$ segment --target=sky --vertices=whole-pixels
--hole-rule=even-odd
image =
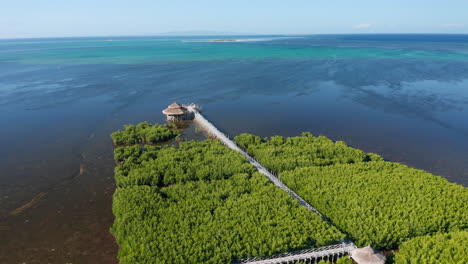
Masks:
[[[0,0],[0,38],[70,37],[85,36],[127,36],[156,35],[167,32],[177,32],[186,33],[192,31],[226,32],[244,34],[314,34],[369,33],[468,33],[468,0],[310,0],[176,0],[4,0]]]

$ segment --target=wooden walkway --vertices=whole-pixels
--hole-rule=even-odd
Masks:
[[[338,258],[349,255],[350,252],[356,249],[356,246],[352,243],[344,243],[340,244],[305,250],[274,255],[262,258],[256,258],[242,259],[235,264],[269,264],[288,263],[292,263],[300,261],[308,263],[316,263],[320,260],[323,259],[328,261],[335,262]]]
[[[205,129],[208,133],[217,138],[225,145],[241,154],[261,173],[267,177],[274,185],[287,192],[303,206],[311,212],[317,214],[326,222],[331,225],[331,222],[316,209],[308,203],[301,197],[290,189],[275,176],[274,173],[265,168],[256,160],[247,153],[231,139],[219,130],[199,113],[197,109],[193,106],[189,105],[187,109],[194,114],[194,121],[200,126]],[[237,263],[267,264],[292,263],[298,261],[310,261],[320,259],[329,259],[329,257],[349,255],[351,251],[357,248],[355,244],[351,242],[344,242],[340,244],[319,248],[281,254],[263,258],[256,258],[241,260]]]
[[[223,133],[219,131],[216,127],[203,117],[200,113],[190,106],[187,106],[188,110],[194,113],[194,122],[206,129],[208,133],[219,139],[223,144],[232,149],[235,150],[241,154],[261,173],[270,179],[271,182],[281,189],[285,190],[287,192],[294,198],[299,201],[300,204],[305,207],[310,211],[322,217],[326,222],[331,223],[322,214],[284,184],[270,171],[264,167],[256,160],[248,154],[239,146],[235,142],[231,140]]]

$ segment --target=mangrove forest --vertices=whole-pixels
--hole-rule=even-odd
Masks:
[[[177,125],[174,123],[168,123],[163,125],[157,124],[157,123],[153,125],[147,122],[143,122],[136,125],[125,125],[124,130],[115,132],[111,134],[112,140],[115,145],[129,144],[136,144],[145,143],[147,144],[163,142],[176,137],[180,134],[177,129]]]
[[[397,163],[385,161],[380,156],[353,148],[340,141],[335,142],[323,136],[315,137],[310,133],[304,133],[299,137],[284,138],[277,136],[265,139],[249,134],[242,134],[235,138],[239,145],[261,162],[264,166],[279,173],[280,179],[289,187],[331,220],[335,226],[346,234],[359,246],[371,245],[379,249],[394,249],[410,238],[437,233],[464,230],[468,227],[468,190],[462,186],[452,183],[441,177]]]
[[[115,220],[112,231],[120,247],[118,257],[121,263],[230,263],[236,259],[257,256],[266,256],[296,249],[311,248],[336,243],[346,237],[338,229],[326,223],[317,215],[311,213],[285,192],[276,187],[260,174],[238,153],[224,146],[217,140],[180,142],[178,146],[122,146],[115,149],[115,159],[117,163],[115,174],[118,187],[114,195],[113,206]]]
[[[424,171],[384,160],[381,156],[353,148],[341,141],[333,141],[323,136],[316,137],[307,132],[297,137],[280,137],[262,138],[249,134],[241,134],[235,138],[237,143],[266,167],[277,174],[280,180],[323,214],[330,222],[304,208],[286,192],[275,186],[239,153],[225,146],[218,140],[178,142],[174,145],[147,145],[176,137],[179,133],[173,125],[152,125],[145,122],[135,126],[125,126],[125,130],[113,133],[116,189],[113,199],[114,224],[111,229],[120,248],[118,255],[120,263],[231,263],[242,258],[259,257],[334,244],[350,239],[359,246],[371,246],[380,250],[400,249],[394,259],[395,263],[467,263],[468,192],[466,188]],[[348,258],[340,258],[337,263],[352,263]]]

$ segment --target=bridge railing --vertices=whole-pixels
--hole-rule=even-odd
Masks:
[[[257,170],[268,178],[274,184],[281,189],[287,192],[303,206],[310,211],[314,213],[319,215],[323,220],[330,224],[332,223],[316,209],[305,201],[305,200],[293,191],[286,186],[282,181],[271,172],[260,164],[261,163],[247,153],[239,146],[233,141],[228,138],[225,134],[220,131],[212,124],[206,119],[195,109],[189,106],[188,110],[194,112],[194,121],[198,123],[205,128],[207,132],[219,139],[222,143],[228,147],[237,151],[245,157]]]
[[[315,260],[315,264],[316,262],[321,259],[329,260],[333,261],[339,258],[351,254],[349,253],[357,248],[355,244],[351,242],[343,242],[343,243],[327,246],[316,248],[297,251],[290,252],[264,257],[248,258],[239,260],[234,263],[239,264],[266,264],[289,263],[293,263],[299,261],[310,261]]]
[[[277,177],[277,173],[269,170],[262,166],[260,162],[246,152],[234,141],[230,140],[230,137],[221,132],[198,112],[195,108],[188,106],[188,110],[194,113],[194,121],[206,129],[208,133],[219,139],[221,143],[238,152],[246,158],[257,170],[268,178],[275,185],[286,192],[299,202],[299,204],[313,213],[317,214],[326,222],[331,225],[331,222],[316,209],[308,203],[301,197],[289,188]],[[243,259],[238,261],[239,264],[264,264],[291,263],[298,261],[323,259],[324,258],[347,255],[353,250],[357,248],[355,244],[351,242],[342,242],[342,243],[334,245],[280,254],[266,257]]]

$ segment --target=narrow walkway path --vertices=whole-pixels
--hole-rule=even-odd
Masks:
[[[193,121],[205,129],[208,133],[219,139],[223,144],[243,155],[258,171],[264,175],[274,184],[281,189],[287,192],[303,206],[311,212],[318,215],[329,224],[333,224],[316,209],[308,203],[301,197],[290,189],[277,178],[274,174],[264,167],[256,160],[247,153],[233,141],[228,138],[225,134],[221,132],[198,112],[195,107],[189,106],[186,108],[195,115]],[[318,248],[286,253],[278,255],[275,255],[264,258],[253,258],[241,260],[237,263],[262,264],[293,263],[296,261],[310,261],[320,259],[331,259],[332,257],[349,255],[349,253],[357,248],[353,242],[343,242],[339,244]]]
[[[310,211],[322,217],[325,222],[330,223],[330,221],[324,217],[321,213],[309,204],[303,199],[284,184],[274,175],[269,170],[264,167],[256,160],[239,147],[236,143],[228,138],[225,134],[221,132],[212,124],[207,120],[197,111],[193,108],[189,106],[188,110],[194,113],[194,121],[207,130],[207,132],[211,134],[220,140],[223,144],[232,149],[235,150],[247,158],[248,161],[261,173],[270,179],[273,184],[289,193],[294,199],[298,200],[301,205],[305,207]]]
[[[311,261],[318,262],[318,260],[322,259],[334,262],[339,258],[347,255],[357,247],[351,243],[343,243],[341,244],[334,245],[311,249],[303,250],[295,252],[286,253],[275,255],[270,256],[262,258],[250,258],[241,260],[235,264],[266,264],[289,263],[293,263],[299,261],[307,262],[312,263]]]

